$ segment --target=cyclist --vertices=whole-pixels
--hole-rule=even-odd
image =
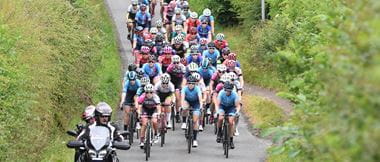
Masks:
[[[192,27],[193,27],[197,28],[200,24],[201,26],[201,23],[199,19],[198,18],[198,14],[195,12],[191,12],[190,17],[186,20],[185,24],[185,28],[184,28],[187,33],[190,33]]]
[[[156,93],[159,97],[160,99],[162,109],[163,108],[161,112],[165,112],[166,114],[166,121],[168,122],[167,127],[168,129],[172,128],[172,125],[170,121],[171,111],[171,104],[175,102],[175,94],[174,96],[175,89],[174,85],[170,81],[170,75],[166,73],[162,75],[159,82],[154,86],[154,89]]]
[[[165,48],[165,43],[166,43],[164,39],[165,39],[163,35],[161,34],[157,34],[155,41],[154,46],[155,47],[157,52],[156,51],[155,56],[160,56],[162,54],[163,50],[164,46]]]
[[[156,62],[156,59],[154,55],[150,55],[149,58],[149,62],[144,64],[142,68],[147,76],[149,76],[151,83],[157,83],[159,81],[159,77],[162,73],[161,67],[160,64]]]
[[[128,11],[126,17],[127,21],[126,24],[127,22],[128,32],[129,32],[128,35],[128,39],[131,39],[131,34],[130,34],[132,29],[134,26],[135,18],[136,14],[139,10],[138,1],[136,0],[131,0],[132,4],[128,7]]]
[[[230,126],[228,132],[229,130],[230,140],[230,145],[231,149],[235,148],[233,140],[233,135],[235,128],[235,115],[240,112],[240,99],[236,92],[234,91],[233,90],[233,84],[227,81],[224,85],[224,89],[219,93],[216,104],[216,109],[218,112],[219,116],[217,126],[218,127],[217,142],[220,143],[221,141],[222,126],[222,122],[224,118],[224,115],[229,115],[228,120],[228,122]]]
[[[137,90],[141,85],[140,79],[139,81],[137,78],[137,76],[136,72],[132,71],[129,71],[127,75],[127,79],[123,87],[123,92],[121,98],[120,107],[123,107],[124,111],[125,109],[124,124],[124,130],[127,130],[128,132],[128,126],[130,125],[129,120],[129,112],[131,111],[131,107],[133,107],[135,99],[135,96],[137,92]]]
[[[175,38],[180,35],[186,36],[186,34],[187,33],[183,32],[182,25],[176,25],[174,29],[176,30],[173,32],[172,33],[171,38]],[[172,44],[176,43],[175,42],[174,40],[176,39],[172,39]]]
[[[203,59],[202,62],[201,66],[198,71],[201,76],[203,79],[204,83],[206,87],[205,96],[206,99],[205,106],[206,104],[205,108],[207,108],[209,113],[209,109],[208,109],[211,103],[211,99],[210,86],[211,78],[214,73],[216,73],[216,69],[212,66],[210,66],[209,59]]]
[[[163,73],[165,73],[168,67],[171,63],[172,61],[172,57],[174,54],[173,49],[169,46],[165,46],[163,49],[162,54],[159,58],[159,63],[161,64]]]
[[[194,63],[197,64],[199,67],[203,59],[201,54],[196,51],[191,51],[192,53],[186,57],[187,61],[187,65],[188,64]]]
[[[203,58],[207,58],[210,59],[210,62],[212,66],[216,67],[217,63],[217,59],[221,56],[220,55],[219,51],[215,48],[215,44],[212,42],[211,41],[208,45],[208,50],[204,51],[203,52]]]
[[[236,67],[236,61],[232,60],[229,60],[226,65],[227,67],[227,72],[233,72],[238,76],[241,87],[244,87],[244,83],[242,71],[240,68]]]
[[[207,39],[205,38],[200,38],[199,44],[198,51],[203,54],[204,51],[208,49],[207,43]]]
[[[214,40],[215,47],[220,51],[226,47],[228,47],[228,43],[225,39],[225,37],[223,33],[218,33],[216,36],[216,40]]]
[[[140,50],[142,45],[143,45],[144,41],[143,32],[144,28],[141,26],[137,26],[135,32],[134,36],[133,37],[132,49],[139,50]]]
[[[231,80],[231,83],[235,84],[234,85],[234,89],[237,93],[240,99],[242,96],[242,92],[243,90],[240,84],[238,76],[234,73],[233,72],[229,72],[228,75],[230,75]],[[234,136],[238,136],[239,135],[238,126],[237,126],[239,122],[239,115],[240,117],[239,113],[237,113],[235,119],[235,129]],[[241,109],[242,107],[242,103],[240,103]]]
[[[145,86],[144,90],[145,90],[144,94],[139,97],[138,100],[139,105],[138,106],[138,113],[141,118],[141,122],[142,124],[140,134],[140,148],[143,149],[144,144],[145,134],[148,118],[148,117],[152,117],[153,128],[154,132],[154,142],[156,143],[158,139],[158,124],[157,120],[158,114],[161,114],[161,110],[160,101],[159,97],[154,92],[154,86],[151,84],[149,84]],[[157,112],[157,113],[156,115],[155,112]]]
[[[182,119],[183,123],[181,127],[182,129],[186,129],[186,117],[188,112],[188,108],[191,107],[193,108],[193,119],[194,123],[193,128],[194,128],[193,135],[194,139],[193,143],[193,147],[197,147],[198,146],[197,137],[199,125],[198,118],[199,120],[201,105],[203,105],[202,100],[202,94],[201,89],[197,86],[195,85],[196,81],[196,80],[193,76],[189,76],[187,86],[184,87],[181,92],[181,107],[183,108],[182,115]]]
[[[212,38],[211,32],[211,28],[212,27],[208,26],[208,24],[206,20],[201,20],[201,26],[200,24],[197,28],[197,32],[200,38],[206,38],[207,40],[207,42],[211,42]]]
[[[195,79],[196,80],[196,84],[194,85],[197,85],[200,89],[202,93],[202,103],[204,104],[207,98],[206,97],[207,93],[206,91],[206,87],[202,77],[201,76],[198,72],[195,72],[191,74]],[[199,126],[199,131],[203,131],[203,125],[202,127],[203,119],[203,114],[204,116],[203,112],[202,115],[199,121],[200,125]],[[203,110],[203,105],[202,108]]]
[[[173,57],[172,55],[172,62],[167,69],[167,73],[170,75],[171,81],[174,85],[176,90],[175,94],[176,98],[176,114],[177,122],[179,122],[179,108],[181,103],[180,102],[180,91],[182,87],[183,77],[186,72],[186,67],[180,62],[180,58],[178,55],[174,55]]]
[[[175,51],[176,55],[180,56],[180,58],[184,58],[185,57],[186,49],[185,45],[183,43],[182,39],[179,37],[175,37],[174,40],[174,44],[172,46],[173,50]]]
[[[225,60],[229,59],[228,58],[229,53],[230,55],[230,51],[229,47],[225,47],[227,48],[223,48],[221,52],[221,56],[223,57],[220,57],[218,61],[220,62],[218,62],[219,64],[223,63],[224,65]]]
[[[149,62],[150,51],[149,47],[145,46],[142,46],[140,52],[141,53],[137,55],[136,59],[136,63],[137,67],[141,68],[144,64]]]
[[[165,5],[163,16],[165,24],[165,27],[168,34],[168,40],[170,37],[170,35],[172,31],[171,25],[172,27],[172,19],[175,13],[176,4],[177,3],[173,0],[166,6]]]
[[[175,10],[175,14],[172,18],[172,27],[173,29],[178,25],[184,26],[185,20],[186,22],[186,18],[183,14],[182,16],[182,12],[180,8],[176,8]],[[181,29],[183,33],[183,29],[181,27]]]
[[[189,33],[187,35],[185,39],[185,41],[188,42],[186,43],[190,45],[193,44],[198,44],[198,43],[200,39],[199,34],[198,36],[197,31],[195,27],[191,27],[191,29]]]
[[[214,18],[211,14],[211,10],[207,8],[203,10],[203,16],[202,14],[199,18],[202,22],[205,21],[206,21],[208,26],[210,26],[211,30],[212,35],[213,34],[215,33],[214,26]]]
[[[161,20],[157,20],[156,25],[156,29],[157,27],[158,31],[157,35],[160,34],[164,37],[164,41],[168,42],[167,30],[163,27],[162,20],[160,19]]]
[[[183,2],[182,11],[182,16],[183,14],[186,18],[187,20],[189,18],[191,13],[189,5],[190,4],[186,1]]]
[[[147,9],[147,5],[143,3],[141,4],[140,5],[140,11],[137,12],[135,17],[135,21],[137,25],[138,26],[142,26],[146,31],[150,28],[151,22],[151,18],[152,18],[150,13],[146,11]]]

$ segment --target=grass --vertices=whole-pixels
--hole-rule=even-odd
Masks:
[[[282,109],[275,104],[271,101],[262,97],[254,96],[247,94],[249,95],[243,95],[242,100],[244,105],[242,110],[249,118],[250,122],[254,124],[254,127],[260,129],[265,129],[282,125],[285,121],[285,115]]]

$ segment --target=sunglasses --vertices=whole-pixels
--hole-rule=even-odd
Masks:
[[[101,115],[100,118],[108,118],[110,116]]]
[[[215,48],[214,47],[210,47],[208,48],[214,50]]]
[[[179,64],[179,62],[175,62],[172,64]]]
[[[147,94],[152,94],[154,92],[150,91],[146,91]]]
[[[149,61],[149,63],[154,63],[154,61]]]
[[[204,24],[209,24],[207,23],[201,23]]]
[[[129,79],[129,81],[135,81],[135,79]]]
[[[187,83],[190,85],[195,85],[195,83],[191,82],[192,83]]]

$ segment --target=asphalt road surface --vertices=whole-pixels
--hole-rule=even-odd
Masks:
[[[213,132],[213,128],[211,125],[207,125],[204,131],[198,134],[198,141],[199,145],[197,148],[193,148],[191,154],[187,154],[187,144],[184,135],[184,131],[179,128],[181,124],[176,124],[176,131],[169,130],[166,136],[166,144],[162,148],[158,143],[152,146],[150,161],[181,162],[207,162],[220,161],[243,162],[258,162],[265,161],[266,153],[266,149],[271,143],[267,140],[261,139],[252,135],[248,128],[246,120],[241,118],[238,128],[241,135],[234,137],[235,149],[230,151],[229,157],[227,160],[223,155],[223,151],[222,144],[216,142],[216,137]],[[125,22],[125,18],[130,1],[131,0],[105,0],[109,13],[112,18],[115,25],[115,29],[118,39],[120,57],[122,61],[123,69],[124,71],[128,65],[134,59],[131,54],[131,45],[127,37],[128,31]],[[120,161],[124,162],[145,161],[145,155],[142,150],[138,146],[138,140],[135,139],[131,149],[127,151],[118,151],[118,154]],[[121,126],[122,124],[123,111],[118,111],[118,122]],[[157,19],[159,15],[159,6],[156,6],[156,15],[154,19]]]

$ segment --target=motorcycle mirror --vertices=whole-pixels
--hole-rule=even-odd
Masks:
[[[81,141],[75,140],[74,141],[70,141],[67,143],[67,147],[70,148],[77,148],[85,146],[83,145],[85,144]]]
[[[116,149],[125,150],[129,150],[130,148],[130,144],[129,146],[128,142],[119,142],[115,141],[113,144],[113,145]]]
[[[121,131],[118,133],[124,137],[127,137],[129,134],[129,132],[125,131]]]
[[[68,130],[66,133],[71,136],[75,136],[74,137],[78,136],[77,132],[73,130]]]

